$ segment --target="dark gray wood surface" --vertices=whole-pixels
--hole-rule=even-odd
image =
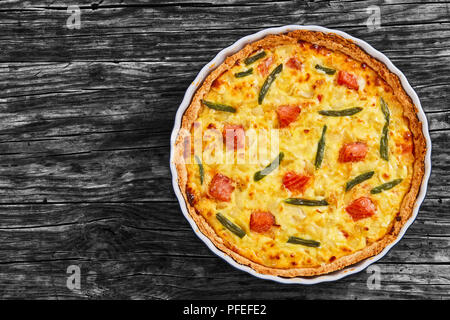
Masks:
[[[81,29],[67,29],[67,2],[58,0],[0,0],[0,298],[126,298],[149,299],[245,298],[336,299],[423,298],[450,298],[450,120],[450,3],[442,1],[314,1],[216,1],[200,0],[180,1],[106,0],[94,3],[84,0],[71,2],[81,7]],[[183,216],[172,190],[169,166],[169,139],[176,111],[188,86],[202,67],[222,49],[242,37],[262,29],[287,24],[315,24],[344,31],[366,41],[387,55],[406,76],[419,95],[428,118],[433,146],[433,170],[426,199],[415,222],[400,242],[377,265],[381,272],[380,288],[371,290],[367,285],[369,274],[365,271],[335,282],[311,286],[283,285],[255,278],[232,267],[212,253],[196,236]],[[71,264],[81,267],[81,290],[69,290],[66,285],[67,269]],[[366,25],[371,4],[381,9],[381,27],[371,32]]]

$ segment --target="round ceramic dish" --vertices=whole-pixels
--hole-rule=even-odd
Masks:
[[[187,90],[177,112],[174,126],[171,137],[171,144],[170,165],[172,176],[172,182],[174,190],[180,204],[181,209],[184,215],[199,238],[217,255],[238,269],[245,271],[259,278],[271,280],[282,283],[303,284],[313,284],[330,281],[334,281],[363,270],[371,264],[379,260],[401,239],[408,228],[413,222],[418,214],[419,208],[426,194],[428,180],[430,175],[431,167],[431,142],[428,130],[428,125],[426,117],[423,111],[418,97],[415,91],[411,87],[403,73],[393,65],[391,61],[383,54],[375,49],[364,41],[353,37],[341,31],[329,29],[318,26],[310,26],[288,25],[282,27],[265,29],[259,32],[242,38],[230,46],[224,49],[216,55],[214,59],[204,66]],[[222,63],[229,56],[239,51],[247,44],[261,39],[270,34],[280,34],[289,32],[295,30],[304,30],[317,31],[327,33],[334,33],[344,38],[351,40],[373,57],[384,63],[391,71],[398,76],[405,91],[411,98],[418,110],[417,115],[421,123],[424,136],[426,141],[427,147],[425,159],[425,170],[420,190],[416,200],[412,214],[408,221],[404,224],[396,240],[389,244],[383,251],[376,255],[340,270],[327,274],[310,277],[283,278],[283,277],[261,274],[246,266],[240,264],[214,246],[214,244],[204,235],[199,230],[188,212],[185,201],[179,188],[177,171],[173,160],[175,143],[181,124],[182,117],[198,87],[200,87],[203,81],[214,68]]]

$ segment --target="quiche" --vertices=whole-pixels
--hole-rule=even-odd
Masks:
[[[344,268],[378,253],[397,237],[402,226],[411,215],[423,177],[426,145],[416,108],[397,77],[381,62],[368,54],[354,43],[333,33],[299,30],[288,33],[269,36],[249,44],[213,69],[197,90],[182,119],[181,129],[176,139],[174,157],[180,187],[189,211],[199,230],[211,240],[215,246],[239,263],[250,267],[259,273],[288,277],[320,275]]]

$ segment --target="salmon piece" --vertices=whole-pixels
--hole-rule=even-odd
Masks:
[[[296,58],[294,56],[287,61],[286,66],[293,69],[300,70],[302,69],[302,62]]]
[[[209,194],[216,199],[220,201],[229,202],[231,199],[231,194],[234,190],[236,188],[233,186],[233,182],[231,179],[226,176],[219,173],[217,173],[213,178],[209,186]]]
[[[277,112],[281,128],[287,127],[290,123],[296,120],[301,111],[300,107],[296,106],[286,105],[282,105],[277,108],[276,112]]]
[[[356,76],[352,74],[345,71],[339,71],[337,81],[339,85],[343,85],[350,89],[353,89],[357,91],[359,88],[359,87]]]
[[[225,124],[223,129],[222,136],[223,134],[223,139],[227,149],[230,150],[234,149],[235,150],[240,149],[245,147],[245,131],[243,126],[241,125]]]
[[[254,211],[256,212],[252,212],[250,219],[250,228],[251,230],[256,232],[261,233],[269,231],[271,227],[275,224],[275,217],[270,212],[262,211]]]
[[[356,221],[373,216],[375,214],[376,210],[375,204],[372,201],[369,197],[361,197],[351,202],[346,208],[347,213],[351,216],[354,221]]]
[[[340,149],[339,156],[339,162],[356,162],[364,160],[365,157],[368,151],[368,148],[366,144],[362,142],[356,142],[352,143],[346,144]]]
[[[265,59],[258,65],[258,70],[261,75],[261,76],[265,76],[269,73],[269,69],[273,62],[273,57],[269,57]]]
[[[285,174],[282,181],[285,188],[291,191],[292,192],[299,193],[303,193],[305,190],[306,186],[310,179],[310,176],[304,175],[300,175],[292,171],[290,171]]]

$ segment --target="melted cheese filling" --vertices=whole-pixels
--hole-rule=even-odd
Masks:
[[[253,181],[254,173],[264,168],[268,162],[236,164],[204,164],[204,183],[200,183],[199,169],[194,159],[187,165],[188,187],[196,196],[195,208],[207,221],[228,247],[254,262],[273,268],[293,268],[312,267],[327,263],[360,250],[380,239],[389,231],[411,182],[413,159],[408,121],[403,117],[402,107],[393,95],[392,90],[372,69],[343,54],[305,43],[279,46],[265,49],[266,57],[247,66],[242,61],[221,75],[203,99],[232,106],[238,109],[236,113],[218,111],[203,106],[196,121],[201,125],[203,132],[212,127],[221,132],[225,124],[243,125],[244,129],[276,129],[280,127],[276,111],[279,105],[297,105],[301,107],[301,112],[296,121],[279,130],[279,149],[284,152],[284,159],[276,170],[258,182]],[[232,179],[235,187],[229,202],[222,202],[208,196],[208,186],[215,173],[220,173]],[[351,201],[362,196],[370,197],[376,207],[376,213],[371,217],[354,221],[345,209]],[[340,149],[345,143],[364,141],[369,148],[364,161],[343,163],[338,162]],[[267,76],[259,74],[258,65],[271,56],[273,60],[268,73],[283,62],[283,71],[276,77],[262,103],[258,105],[258,93]],[[283,186],[282,179],[285,173],[291,171],[312,175],[304,194],[294,195]],[[264,233],[258,233],[250,230],[249,223],[251,213],[258,210],[269,211],[275,216],[277,226]],[[380,107],[380,96],[385,100],[390,109],[389,142],[389,162],[380,158],[380,139],[385,119]],[[319,207],[295,206],[282,201],[287,198],[295,196],[311,199],[327,199],[330,205]],[[337,72],[344,69],[358,78],[359,90],[353,90],[337,83]],[[217,211],[222,213],[247,233],[242,239],[238,237],[223,226],[216,218]],[[329,117],[318,114],[319,110],[342,109],[361,106],[362,111],[352,116],[338,117]],[[327,125],[326,140],[323,162],[318,170],[313,165],[323,125]],[[372,178],[345,192],[345,184],[354,177],[368,171],[376,171]],[[290,235],[319,241],[321,246],[317,248],[287,243]],[[404,179],[396,187],[378,194],[370,194],[373,187],[398,178]],[[294,57],[302,63],[301,70],[290,68],[285,64]],[[337,70],[334,75],[328,75],[314,67],[318,64]],[[234,74],[245,71],[253,67],[253,74],[237,79]]]

